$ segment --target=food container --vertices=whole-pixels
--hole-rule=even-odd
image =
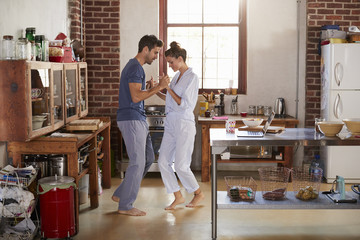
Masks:
[[[230,200],[234,202],[245,201],[251,201],[255,200],[257,185],[255,181],[252,177],[238,176],[225,176],[224,178],[227,186],[227,195],[229,196]]]
[[[264,199],[269,200],[281,200],[285,198],[286,196],[287,188],[289,180],[290,173],[290,169],[285,167],[264,167],[258,169],[260,175],[261,185],[262,194]]]
[[[295,197],[301,200],[306,201],[316,199],[318,198],[321,182],[323,174],[323,170],[321,168],[315,167],[294,167],[292,170],[293,190]]]

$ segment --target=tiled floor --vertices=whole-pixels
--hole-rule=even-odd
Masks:
[[[88,203],[81,205],[80,220],[80,232],[72,238],[76,240],[88,239],[86,240],[97,239],[117,240],[121,239],[132,240],[158,240],[162,239],[171,240],[189,240],[193,239],[200,240],[211,239],[211,187],[210,182],[204,183],[200,182],[201,189],[204,191],[206,198],[198,208],[192,209],[186,208],[184,204],[171,211],[165,211],[164,207],[172,201],[172,195],[167,194],[158,173],[150,173],[143,181],[135,206],[147,212],[146,217],[138,217],[126,216],[117,214],[117,204],[109,199],[120,182],[120,178],[112,178],[112,188],[104,190],[100,198],[100,204],[99,208],[91,210]],[[259,239],[272,240],[351,240],[360,239],[360,210],[233,210],[218,210],[218,239],[261,240]],[[222,177],[219,177],[219,190],[225,190],[225,184]],[[182,190],[188,203],[193,196]],[[327,184],[323,184],[323,191],[331,187]],[[347,190],[350,190],[350,185],[346,185]]]

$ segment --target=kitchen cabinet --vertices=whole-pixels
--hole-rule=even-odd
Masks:
[[[285,200],[272,201],[263,199],[260,191],[256,193],[255,200],[250,202],[231,202],[225,191],[217,191],[217,155],[221,154],[226,149],[231,146],[256,146],[260,145],[277,146],[328,146],[332,145],[343,146],[355,146],[360,145],[360,139],[346,133],[341,134],[337,137],[326,137],[319,133],[315,133],[314,128],[288,128],[284,133],[280,134],[267,135],[262,138],[255,138],[237,137],[236,134],[226,134],[226,130],[224,128],[220,129],[210,129],[210,142],[212,157],[211,185],[212,189],[211,195],[212,227],[212,239],[217,239],[217,210],[220,209],[360,209],[360,200],[355,203],[335,203],[324,196],[321,196],[317,199],[305,202],[295,198],[293,192],[287,192]],[[352,192],[346,192],[347,195],[357,199],[358,195]]]
[[[2,104],[0,110],[0,126],[2,130],[0,137],[0,141],[28,141],[35,138],[56,130],[68,123],[74,120],[87,115],[88,111],[87,67],[86,63],[63,63],[41,62],[21,60],[12,60],[10,61],[0,61],[0,96]]]
[[[201,126],[202,141],[201,146],[202,151],[201,162],[202,165],[201,170],[201,181],[206,182],[210,181],[210,128],[225,128],[225,120],[215,120],[211,118],[199,117],[198,122]],[[293,150],[292,146],[279,147],[282,148],[282,153],[283,159],[278,160],[274,158],[270,159],[242,159],[218,160],[220,162],[225,163],[256,162],[277,163],[291,168],[292,164],[292,158]],[[291,117],[285,118],[274,118],[270,126],[279,126],[287,128],[294,128],[300,122],[296,119]],[[242,117],[238,115],[229,115],[229,120],[236,120],[236,128],[244,126],[242,121]],[[247,118],[255,117],[256,118],[261,118],[268,119],[264,116],[248,116]]]
[[[79,186],[79,181],[85,174],[89,173],[89,182],[90,208],[96,208],[99,206],[98,191],[98,164],[97,166],[98,155],[98,151],[91,151],[89,157],[89,167],[79,171],[78,153],[78,149],[86,143],[90,143],[90,149],[95,149],[99,148],[97,138],[99,136],[103,137],[101,148],[101,152],[104,154],[102,158],[102,186],[105,188],[111,188],[111,162],[110,139],[110,132],[111,122],[109,117],[87,117],[84,119],[100,119],[102,123],[97,131],[91,132],[86,131],[82,132],[66,133],[62,136],[54,137],[46,136],[26,142],[9,142],[8,149],[9,158],[12,159],[12,165],[16,166],[22,163],[24,155],[33,154],[65,154],[67,161],[67,175],[74,178],[77,186]],[[76,189],[75,196],[75,221],[77,233],[79,230],[79,202],[78,189]]]

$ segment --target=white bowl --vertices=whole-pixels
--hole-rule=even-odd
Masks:
[[[248,127],[256,127],[260,125],[263,121],[263,119],[259,118],[245,118],[247,119],[242,119],[243,123]]]
[[[347,119],[343,119],[343,121],[345,124],[345,125],[349,132],[351,132],[353,134],[360,134],[360,118],[351,118]]]

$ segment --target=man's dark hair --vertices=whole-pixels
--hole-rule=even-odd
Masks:
[[[138,46],[138,53],[140,53],[146,45],[148,48],[150,52],[155,46],[158,47],[162,47],[163,45],[163,41],[158,39],[156,36],[152,35],[144,35],[140,40]]]

